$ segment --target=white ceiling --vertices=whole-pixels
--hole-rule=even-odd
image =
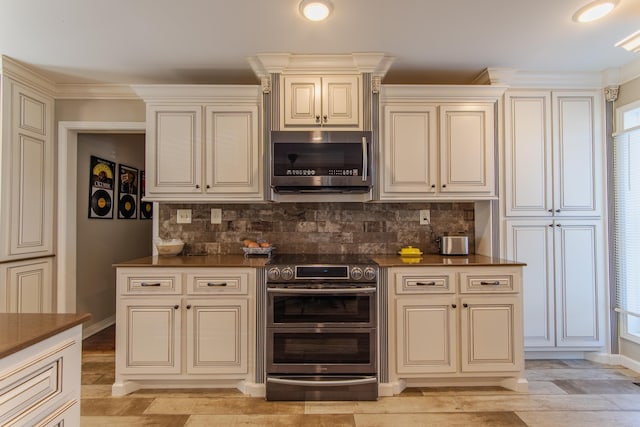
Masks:
[[[333,0],[334,13],[325,23],[309,23],[300,17],[296,0],[0,0],[0,53],[49,73],[56,83],[253,83],[257,80],[246,59],[257,54],[277,52],[334,54],[358,52],[381,52],[395,58],[384,83],[468,83],[487,67],[510,68],[535,72],[594,72],[621,67],[637,60],[640,56],[613,46],[616,42],[640,29],[640,0],[621,0],[612,14],[600,21],[588,24],[576,24],[571,18],[574,12],[590,0]]]

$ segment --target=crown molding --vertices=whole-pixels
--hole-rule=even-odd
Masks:
[[[341,54],[303,54],[281,53],[262,53],[248,58],[248,62],[256,75],[260,78],[265,78],[272,74],[290,73],[323,74],[335,73],[353,74],[370,73],[376,77],[384,77],[391,65],[394,58],[379,52],[365,52],[363,53]]]
[[[627,64],[620,69],[620,84],[623,84],[635,79],[640,78],[640,59],[631,62]]]
[[[131,85],[125,84],[57,84],[55,95],[56,99],[107,99],[130,100],[139,100],[140,98],[132,88]]]
[[[604,82],[605,77],[603,72],[544,72],[521,70],[506,68],[486,68],[474,81],[475,84],[497,84],[506,85],[512,88],[553,88],[600,89],[607,85]]]
[[[241,102],[254,102],[261,99],[262,93],[262,86],[258,85],[196,85],[174,84],[169,85],[157,84],[150,85],[131,85],[132,90],[141,98],[146,102],[207,102],[215,98],[216,102],[224,102],[228,101]]]
[[[2,55],[0,58],[0,74],[13,80],[29,86],[44,93],[49,96],[55,97],[56,85],[54,82],[43,75],[38,73],[31,68],[9,57]]]
[[[423,102],[425,97],[445,101],[467,100],[486,101],[493,102],[500,98],[506,90],[508,86],[499,85],[421,85],[383,84],[381,87],[381,98],[387,101],[399,101],[410,102],[414,101],[419,102]]]

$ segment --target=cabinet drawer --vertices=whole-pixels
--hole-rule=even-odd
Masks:
[[[244,295],[248,293],[248,286],[250,282],[255,283],[255,274],[252,270],[246,269],[212,269],[190,272],[186,274],[187,280],[187,293],[192,295],[215,294],[219,294]]]
[[[514,274],[510,273],[503,273],[498,272],[494,273],[481,274],[473,273],[460,273],[460,293],[515,293],[520,291],[520,286],[518,277]]]
[[[128,272],[118,271],[119,293],[125,295],[148,294],[182,294],[181,274],[177,273],[173,273],[169,271],[154,269],[153,271],[141,272]]]
[[[455,273],[451,272],[436,272],[427,274],[416,272],[415,274],[410,272],[396,273],[396,294],[402,294],[425,293],[455,293]]]

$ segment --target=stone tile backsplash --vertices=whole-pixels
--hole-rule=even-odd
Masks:
[[[347,253],[394,254],[402,247],[408,245],[420,248],[424,253],[438,253],[437,238],[443,235],[462,234],[469,236],[470,252],[474,247],[474,203],[285,203],[263,204],[163,204],[159,207],[159,235],[161,239],[180,238],[185,242],[185,254],[205,253],[214,254],[242,254],[242,240],[246,238],[271,242],[278,253]],[[192,209],[192,224],[176,224],[177,209]],[[210,224],[210,208],[222,208],[222,224]],[[419,225],[419,209],[431,209],[431,225]]]

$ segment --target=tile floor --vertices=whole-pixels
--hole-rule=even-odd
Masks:
[[[613,367],[580,360],[527,360],[526,373],[530,387],[529,393],[518,393],[496,387],[409,389],[398,396],[381,398],[375,402],[267,402],[261,398],[246,397],[236,390],[141,390],[124,397],[111,397],[111,385],[114,380],[114,327],[84,340],[83,347],[81,420],[82,427],[99,426],[209,427],[214,426],[328,426],[406,427],[423,426],[595,426],[640,427],[640,385],[640,374],[620,367]]]

